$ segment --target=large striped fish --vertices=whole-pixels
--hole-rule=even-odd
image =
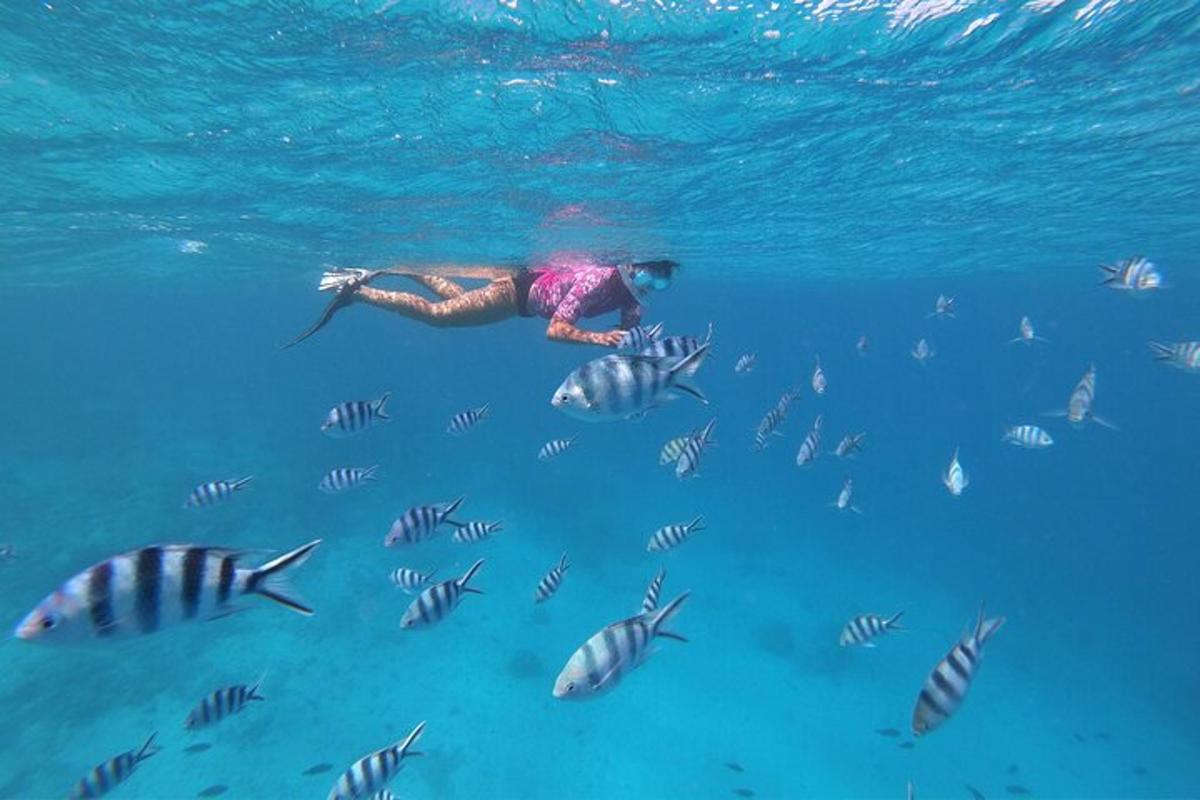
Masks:
[[[607,626],[587,640],[570,658],[558,676],[553,689],[553,696],[560,699],[584,699],[597,696],[617,685],[624,676],[642,664],[652,651],[651,642],[658,636],[686,642],[685,638],[664,628],[688,597],[690,592],[684,592],[661,609],[640,614]]]
[[[953,496],[958,497],[970,484],[969,477],[959,461],[959,449],[956,447],[950,463],[941,477],[943,484]]]
[[[317,539],[251,570],[236,565],[242,553],[231,549],[175,544],[151,546],[114,556],[79,573],[41,601],[19,624],[14,635],[26,641],[70,642],[117,639],[121,637],[152,633],[180,622],[215,619],[239,610],[237,599],[250,595],[260,595],[308,616],[314,610],[289,594],[284,580],[286,571],[305,562],[322,540]]]
[[[322,432],[334,438],[345,438],[362,432],[380,422],[391,420],[384,409],[391,393],[384,393],[377,401],[347,401],[332,408],[321,426]]]
[[[404,762],[407,758],[424,754],[412,749],[416,742],[423,732],[426,723],[422,721],[403,739],[394,744],[363,757],[354,763],[341,775],[328,795],[326,800],[353,800],[384,791],[386,786],[404,766]]]
[[[854,617],[846,624],[839,638],[839,645],[843,647],[857,645],[872,648],[876,645],[869,640],[893,630],[905,630],[898,622],[905,612],[901,611],[889,617],[885,618],[875,614],[865,614]]]
[[[661,588],[666,576],[665,570],[661,568],[648,585],[644,595],[641,608],[643,613],[647,613],[652,612],[657,609],[661,592]]]
[[[663,329],[663,323],[659,322],[650,327],[636,326],[625,331],[617,346],[617,350],[628,351],[641,351],[659,339]]]
[[[1053,439],[1049,433],[1037,426],[1029,424],[1023,424],[1008,427],[1003,434],[1002,441],[1021,447],[1029,449],[1044,449],[1053,445]]]
[[[672,524],[664,526],[654,532],[648,541],[647,552],[666,551],[679,545],[694,533],[705,530],[702,524],[703,516],[700,515],[690,522],[685,524]]]
[[[1161,343],[1152,341],[1148,343],[1155,359],[1170,366],[1190,372],[1200,372],[1200,341],[1189,341],[1173,343]]]
[[[137,768],[139,764],[157,753],[161,749],[153,745],[156,734],[152,734],[140,750],[124,752],[94,767],[87,775],[80,779],[73,789],[70,797],[76,799],[101,797],[126,780]]]
[[[570,566],[565,551],[561,556],[557,565],[541,578],[535,588],[534,599],[535,603],[541,603],[553,596],[560,587],[566,571]]]
[[[1008,343],[1022,343],[1028,345],[1035,341],[1046,343],[1048,340],[1036,335],[1032,320],[1027,316],[1022,316],[1019,325],[1019,335],[1015,338],[1011,339]]]
[[[226,500],[235,492],[243,488],[253,480],[253,476],[248,476],[244,478],[232,480],[219,480],[203,483],[195,487],[183,504],[183,508],[192,508],[210,505]]]
[[[1055,416],[1061,416],[1065,414],[1068,422],[1076,427],[1081,427],[1091,420],[1109,429],[1116,429],[1111,423],[1095,415],[1093,410],[1096,388],[1096,368],[1092,363],[1077,383],[1069,396],[1065,412],[1051,412]]]
[[[711,343],[713,331],[713,326],[711,321],[708,326],[706,336],[703,341],[693,336],[672,336],[653,342],[639,352],[642,356],[661,357],[669,359],[683,359]],[[685,373],[689,378],[699,369],[701,361],[692,362],[685,369]]]
[[[714,418],[698,433],[691,436],[685,444],[676,464],[675,474],[678,479],[682,479],[699,475],[699,469],[702,455],[706,448],[716,443],[712,439],[712,432],[715,426],[716,418]]]
[[[470,409],[457,413],[451,418],[446,431],[453,435],[463,435],[473,428],[476,424],[488,418],[490,404],[485,404],[478,408]]]
[[[1131,292],[1136,296],[1140,293],[1163,288],[1163,278],[1156,265],[1142,256],[1137,256],[1119,262],[1114,265],[1100,265],[1100,269],[1105,273],[1100,283],[1113,289]]]
[[[450,504],[417,506],[409,509],[400,517],[395,520],[385,538],[384,546],[391,547],[397,544],[413,544],[432,537],[440,525],[447,523],[457,525],[460,524],[449,518],[461,505],[464,498],[460,497]]]
[[[552,405],[572,417],[591,422],[638,418],[676,392],[686,393],[707,405],[708,401],[698,388],[690,384],[689,377],[704,359],[708,351],[707,343],[684,357],[633,355],[611,355],[590,361],[570,373],[551,398]]]
[[[818,415],[815,419],[812,427],[801,444],[796,457],[797,466],[803,467],[813,462],[819,456],[822,421],[822,415]]]
[[[409,605],[401,619],[401,627],[407,629],[429,626],[442,620],[454,610],[466,593],[475,593],[482,594],[483,592],[467,585],[470,580],[484,563],[483,558],[475,562],[462,576],[433,585],[426,589]]]
[[[345,467],[333,469],[323,477],[318,485],[318,489],[327,494],[334,494],[341,493],[360,485],[364,482],[374,480],[378,465],[374,465],[367,468],[351,468]]]
[[[934,729],[955,713],[963,701],[983,654],[984,645],[1006,620],[1003,616],[986,619],[982,607],[974,630],[962,638],[934,668],[926,680],[916,702],[913,715],[912,728],[915,735],[920,736]]]
[[[249,685],[240,684],[219,689],[204,697],[189,714],[185,721],[185,728],[192,730],[196,730],[216,723],[243,710],[251,702],[265,700],[258,692],[262,683],[261,678]]]

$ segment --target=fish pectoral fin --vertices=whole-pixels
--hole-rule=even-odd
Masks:
[[[249,606],[239,605],[231,606],[215,611],[211,615],[207,617],[205,621],[213,621],[229,617],[249,610]]]
[[[684,636],[671,631],[659,630],[655,636],[663,637],[686,643],[690,641]]]

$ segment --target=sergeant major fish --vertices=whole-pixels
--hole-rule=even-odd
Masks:
[[[85,776],[79,780],[73,789],[70,796],[73,800],[101,797],[129,778],[141,763],[161,750],[153,744],[156,734],[152,734],[140,750],[124,752],[96,766]]]
[[[462,435],[466,433],[483,420],[488,418],[490,404],[485,404],[480,407],[459,412],[452,417],[446,431],[453,435]]]
[[[1155,359],[1170,366],[1189,372],[1200,372],[1200,341],[1192,341],[1172,343],[1161,343],[1152,341],[1148,343]]]
[[[707,405],[708,401],[700,391],[688,382],[688,377],[706,356],[709,345],[705,344],[684,357],[609,355],[586,363],[569,374],[552,397],[550,404],[571,416],[589,422],[628,419],[640,417],[674,392],[685,392]]]
[[[541,578],[535,588],[534,597],[535,603],[541,603],[548,599],[556,593],[560,587],[565,574],[570,565],[567,559],[567,555],[564,551],[557,565]]]
[[[1011,426],[1005,430],[1002,440],[1017,446],[1029,449],[1043,449],[1053,445],[1053,439],[1049,433],[1039,427],[1028,424]]]
[[[927,363],[927,361],[935,356],[935,353],[927,340],[924,337],[916,342],[911,352],[912,357],[916,360],[923,366]]]
[[[38,604],[16,628],[15,636],[27,641],[66,642],[115,639],[128,636],[152,633],[180,622],[216,619],[240,610],[235,601],[242,596],[260,595],[302,614],[311,616],[313,609],[288,594],[284,579],[287,570],[304,563],[322,541],[318,539],[249,570],[236,565],[242,554],[230,549],[174,544],[150,546],[111,557],[74,576]]]
[[[1046,343],[1048,340],[1036,335],[1033,324],[1028,316],[1022,316],[1019,325],[1019,336],[1010,340],[1010,343],[1022,343],[1028,345],[1035,341]]]
[[[870,641],[876,637],[893,630],[905,630],[898,622],[905,612],[901,611],[887,618],[874,614],[865,614],[854,617],[844,626],[839,639],[839,645],[843,647],[858,645],[870,648],[876,647],[874,643]]]
[[[1093,421],[1105,427],[1116,428],[1112,424],[1105,420],[1096,416],[1093,411],[1096,387],[1096,369],[1092,363],[1077,383],[1068,399],[1065,415],[1069,423],[1076,427],[1080,427],[1089,421]],[[1055,412],[1055,416],[1061,415],[1065,412]]]
[[[927,318],[955,318],[954,302],[955,297],[939,294],[935,302],[935,307],[933,311],[925,316]]]
[[[706,336],[703,341],[693,336],[670,336],[654,342],[641,350],[639,354],[644,356],[659,357],[670,359],[680,359],[688,357],[698,350],[708,347],[711,343],[713,331],[713,324],[709,323]],[[701,360],[690,363],[685,369],[684,374],[690,377],[700,368]]]
[[[819,453],[822,422],[822,415],[818,415],[815,419],[812,427],[801,444],[796,457],[797,466],[804,467],[816,459]]]
[[[747,353],[740,356],[735,363],[734,370],[736,374],[743,374],[751,372],[756,367],[757,353]]]
[[[345,438],[360,433],[380,422],[391,421],[384,409],[391,393],[385,393],[376,401],[350,401],[339,404],[330,410],[321,426],[322,432],[334,438]]]
[[[701,514],[689,523],[683,524],[673,524],[664,526],[656,531],[650,538],[647,545],[647,552],[664,551],[669,550],[677,546],[696,532],[704,530],[702,523],[703,518]]]
[[[1141,296],[1145,292],[1163,288],[1163,278],[1156,265],[1141,255],[1118,262],[1114,265],[1100,265],[1100,269],[1105,273],[1100,283],[1113,289],[1129,292],[1135,296]]]
[[[820,363],[819,355],[816,359],[814,370],[811,379],[811,383],[813,390],[816,395],[821,396],[825,393],[827,386],[827,380]]]
[[[652,612],[657,609],[663,582],[666,576],[665,570],[660,568],[658,572],[648,585],[643,598],[641,609],[643,613],[647,613]]]
[[[422,590],[431,582],[436,570],[425,573],[408,568],[400,567],[390,572],[390,577],[393,583],[407,593],[411,594]]]
[[[840,511],[844,511],[848,510],[861,515],[861,511],[857,506],[853,505],[853,480],[849,477],[845,477],[842,488],[833,504],[836,509]]]
[[[965,489],[969,484],[969,477],[959,461],[959,451],[957,446],[947,469],[942,475],[942,482],[951,494],[956,497],[960,496]]]
[[[1004,617],[985,619],[982,607],[974,631],[963,637],[933,669],[920,692],[914,709],[912,727],[914,734],[920,736],[934,729],[955,713],[963,702],[983,654],[984,645],[1005,621]]]
[[[242,489],[253,480],[253,475],[244,478],[233,480],[219,480],[203,483],[195,487],[189,495],[183,505],[184,508],[192,508],[210,505],[228,499],[233,493]]]
[[[390,746],[365,756],[355,762],[341,775],[328,795],[326,800],[354,800],[383,791],[387,785],[404,766],[405,759],[423,754],[412,749],[423,731],[426,724],[423,720],[403,739]]]
[[[686,445],[696,433],[694,430],[690,435],[675,437],[664,444],[660,452],[659,463],[660,466],[670,463],[677,462]]]
[[[837,457],[844,458],[850,457],[854,454],[861,451],[863,443],[865,439],[865,432],[861,432],[856,434],[848,434],[841,439],[834,452]]]
[[[196,730],[216,723],[243,710],[251,702],[265,700],[258,692],[262,682],[262,678],[249,685],[240,684],[219,689],[204,697],[189,714],[185,721],[185,728],[192,730]]]
[[[333,469],[323,477],[318,486],[319,490],[327,494],[338,494],[358,486],[365,482],[374,480],[378,465],[365,468],[355,468],[345,467]]]
[[[451,537],[454,543],[474,543],[482,541],[488,538],[494,533],[502,530],[502,523],[498,521],[488,522],[473,521],[457,526]]]
[[[465,593],[483,594],[481,590],[468,586],[470,580],[485,562],[481,559],[475,562],[462,576],[430,586],[414,599],[402,616],[401,628],[410,629],[432,625],[447,617],[458,605]]]
[[[712,432],[717,421],[714,417],[700,432],[689,437],[677,461],[675,473],[678,479],[698,476],[699,468],[702,455],[706,448],[714,444],[712,440]]]
[[[650,327],[636,326],[625,331],[617,346],[617,350],[628,351],[641,351],[659,339],[663,329],[663,323],[659,322]]]
[[[573,437],[550,440],[541,447],[538,453],[537,458],[542,461],[546,461],[551,459],[560,455],[572,447],[576,442],[578,437]]]
[[[384,541],[384,547],[391,547],[397,544],[413,544],[432,537],[439,526],[445,523],[457,525],[450,517],[459,507],[465,498],[461,497],[451,503],[443,505],[429,505],[412,507],[394,521]]]

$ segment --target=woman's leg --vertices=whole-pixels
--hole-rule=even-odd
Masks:
[[[448,299],[437,302],[431,302],[422,297],[410,293],[377,289],[369,286],[360,286],[355,293],[356,299],[396,312],[406,317],[440,327],[457,327],[484,325],[510,318],[518,314],[515,285],[512,278],[501,278],[482,288],[464,292]]]
[[[453,281],[437,275],[423,274],[410,274],[406,276],[426,287],[440,297],[444,299],[451,299],[463,295],[467,290]]]

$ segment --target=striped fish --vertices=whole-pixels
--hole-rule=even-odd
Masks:
[[[1022,343],[1028,345],[1035,341],[1043,342],[1047,342],[1047,340],[1037,335],[1031,320],[1028,316],[1023,316],[1019,323],[1019,335],[1015,338],[1011,339],[1008,343]]]
[[[702,514],[688,524],[673,524],[664,526],[656,531],[650,538],[647,545],[647,552],[666,551],[672,549],[680,544],[694,533],[704,530],[702,523]]]
[[[678,479],[682,479],[699,475],[699,468],[702,455],[705,449],[709,446],[715,444],[712,440],[712,432],[715,426],[716,420],[715,418],[708,422],[704,429],[690,437],[685,444],[676,464],[675,474]]]
[[[856,434],[848,434],[841,439],[834,452],[836,456],[841,458],[852,457],[854,453],[860,452],[865,438],[865,432],[861,432]]]
[[[827,380],[820,363],[820,359],[818,355],[815,365],[811,380],[812,389],[816,395],[821,396],[825,393],[827,386]]]
[[[350,401],[339,404],[331,409],[321,427],[322,432],[334,438],[345,438],[360,433],[382,421],[391,421],[384,409],[391,393],[385,393],[376,401]]]
[[[778,435],[778,427],[785,421],[792,402],[799,396],[799,392],[793,390],[784,393],[777,402],[764,416],[756,428],[753,447],[754,451],[760,451],[766,448],[769,443],[771,434]]]
[[[153,745],[156,733],[151,735],[139,751],[128,751],[114,757],[96,766],[76,784],[69,797],[77,799],[101,797],[129,778],[139,764],[157,753],[161,748]]]
[[[1069,398],[1065,415],[1069,423],[1077,427],[1083,426],[1089,421],[1093,421],[1105,427],[1116,429],[1111,423],[1094,415],[1093,409],[1096,387],[1096,370],[1093,363],[1080,379],[1074,388]]]
[[[935,302],[935,307],[934,311],[926,315],[926,318],[955,318],[954,307],[955,297],[939,294]]]
[[[956,712],[965,697],[983,654],[984,645],[1005,621],[1004,617],[985,619],[982,607],[974,631],[962,638],[934,668],[926,680],[915,705],[912,724],[914,735],[920,736],[934,729]]]
[[[1053,440],[1049,433],[1039,427],[1028,424],[1007,427],[1001,440],[1014,445],[1030,449],[1043,449],[1053,445]]]
[[[427,588],[409,605],[401,619],[401,628],[410,629],[432,625],[442,620],[454,610],[466,593],[475,593],[482,594],[482,591],[466,585],[484,563],[483,558],[475,562],[461,577],[441,582]]]
[[[911,352],[912,357],[916,360],[923,366],[932,358],[936,355],[928,341],[924,337],[916,342]]]
[[[796,457],[797,466],[803,467],[813,462],[819,456],[822,420],[822,415],[818,415],[815,419],[812,427],[801,444]]]
[[[658,606],[662,585],[666,575],[665,570],[660,568],[658,572],[648,585],[643,599],[641,608],[643,613],[649,613],[654,611]]]
[[[414,544],[432,537],[442,523],[459,524],[449,518],[460,506],[464,499],[460,497],[450,504],[418,506],[410,508],[400,517],[395,520],[385,538],[384,547],[391,547],[397,544]]]
[[[17,555],[15,547],[10,544],[0,544],[0,562],[15,559]]]
[[[836,509],[840,511],[844,511],[848,510],[858,514],[862,513],[860,509],[853,504],[853,480],[847,476],[844,480],[843,486],[833,504]]]
[[[535,588],[534,597],[535,603],[541,603],[553,596],[560,587],[566,571],[570,566],[565,551],[561,556],[557,565],[541,578]]]
[[[1100,265],[1100,269],[1105,273],[1100,283],[1116,290],[1128,291],[1135,294],[1163,287],[1163,278],[1156,265],[1142,256],[1138,256],[1121,261],[1114,265]]]
[[[623,351],[640,351],[657,341],[663,330],[663,323],[659,322],[650,327],[636,326],[625,331],[616,348]]]
[[[405,759],[423,754],[412,749],[423,731],[426,724],[423,720],[402,740],[390,746],[365,756],[354,763],[341,775],[327,796],[327,800],[355,800],[383,791],[385,787],[403,768]]]
[[[842,647],[858,645],[872,648],[876,645],[869,640],[893,630],[905,630],[898,622],[905,612],[901,611],[887,618],[872,614],[861,615],[851,619],[846,625],[840,635],[839,643]]]
[[[378,791],[370,796],[369,800],[398,800],[400,799],[389,790],[385,788]]]
[[[607,626],[587,640],[570,658],[558,676],[553,689],[553,696],[560,699],[584,699],[596,696],[616,686],[624,676],[642,664],[652,651],[651,642],[658,636],[686,642],[684,637],[664,628],[689,596],[689,592],[684,592],[661,609],[637,615]]]
[[[707,400],[699,390],[688,382],[689,377],[706,357],[709,345],[702,345],[683,358],[640,355],[611,355],[590,361],[570,373],[556,391],[551,400],[552,405],[570,416],[586,421],[609,421],[639,418],[674,392],[683,392],[706,404]]]
[[[711,344],[713,329],[713,324],[709,323],[706,336],[703,341],[694,336],[676,336],[666,337],[650,344],[638,353],[645,356],[666,358],[672,360],[684,359],[701,349]],[[691,377],[701,365],[702,361],[698,360],[689,363],[684,372],[687,377]]]
[[[265,698],[258,694],[262,682],[261,678],[251,685],[240,684],[219,689],[201,699],[185,720],[185,727],[193,731],[219,722],[225,718],[241,712],[251,701],[263,701]]]
[[[447,428],[447,433],[454,435],[464,435],[478,423],[488,417],[490,404],[485,404],[478,408],[466,410],[453,415]]]
[[[751,372],[755,368],[757,360],[757,353],[747,353],[740,356],[735,363],[734,370],[736,374],[743,374]]]
[[[856,350],[860,356],[865,356],[869,353],[870,345],[869,338],[865,335],[861,335],[856,343]]]
[[[691,434],[674,438],[665,443],[660,452],[659,465],[677,462],[685,446],[696,433],[694,430]]]
[[[333,469],[323,477],[317,488],[324,493],[331,494],[341,493],[357,486],[364,482],[374,480],[378,465],[374,465],[367,468],[349,468],[345,467]]]
[[[253,480],[253,475],[244,478],[232,480],[220,480],[203,483],[195,487],[183,504],[183,508],[193,508],[211,505],[226,500],[235,492],[243,488]]]
[[[1148,343],[1155,359],[1170,366],[1191,372],[1200,372],[1200,341],[1192,341],[1172,343],[1161,343],[1152,341]]]
[[[943,484],[953,496],[958,497],[970,485],[969,477],[959,461],[959,450],[957,446],[947,469],[941,476]]]
[[[431,581],[437,570],[432,570],[427,573],[422,573],[416,570],[400,567],[390,572],[390,578],[395,585],[410,594],[424,589]]]
[[[457,526],[452,535],[452,541],[456,543],[476,543],[487,539],[494,533],[503,529],[501,521],[487,522],[473,521]]]
[[[546,461],[558,456],[565,452],[575,444],[577,440],[577,436],[551,440],[545,443],[540,449],[538,453],[537,458],[542,461]]]
[[[73,577],[37,605],[19,624],[14,635],[28,641],[77,642],[153,633],[179,622],[216,619],[241,609],[235,602],[243,596],[261,595],[307,616],[314,610],[289,594],[284,580],[287,569],[303,564],[322,540],[315,540],[251,570],[236,566],[242,553],[230,549],[174,544],[150,546],[106,559]]]

